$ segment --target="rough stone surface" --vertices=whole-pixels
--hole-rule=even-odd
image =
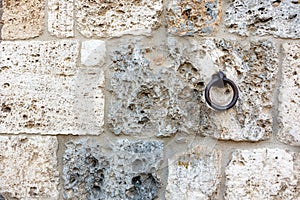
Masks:
[[[100,40],[88,40],[90,41],[86,41],[82,42],[81,53],[81,64],[88,67],[92,66],[96,66],[96,65],[100,66],[104,64],[105,60],[106,53],[106,49],[105,42]]]
[[[264,200],[279,199],[295,200],[300,198],[300,177],[299,173],[300,167],[300,157],[299,153],[295,153],[280,149],[270,149],[262,148],[264,149],[244,150],[238,150],[233,153],[232,158],[226,169],[226,188],[225,199],[231,200],[238,199],[243,199],[247,200],[258,199]]]
[[[104,76],[101,68],[80,69],[76,67],[76,62],[79,52],[79,44],[75,41],[65,41],[52,41],[42,42],[34,41],[22,42],[2,42],[0,45],[1,54],[0,63],[0,79],[1,93],[0,100],[1,104],[0,119],[0,133],[30,133],[53,134],[100,134],[103,123],[104,99],[102,88],[104,85]]]
[[[111,130],[117,135],[122,134],[136,136],[150,137],[154,135],[161,137],[170,136],[180,132],[189,133],[194,133],[198,131],[199,119],[199,106],[200,98],[199,93],[194,91],[194,86],[198,88],[203,87],[203,82],[195,78],[194,82],[190,85],[186,82],[182,80],[180,75],[176,74],[174,70],[166,67],[159,69],[160,65],[165,66],[164,61],[165,57],[162,55],[158,55],[151,60],[146,58],[146,56],[151,57],[151,52],[157,53],[156,47],[141,47],[137,44],[132,45],[122,45],[115,51],[111,55],[113,63],[110,67],[112,74],[110,85],[110,89],[112,93],[112,99],[109,106],[108,123]],[[183,79],[191,77],[182,75]]]
[[[160,16],[163,10],[163,5],[162,0],[139,0],[141,1],[131,0],[113,1],[99,0],[93,1],[79,0],[75,2],[76,6],[76,18],[78,27],[77,28],[84,36],[89,37],[111,37],[120,36],[126,34],[132,34],[136,35],[141,34],[149,34],[152,29],[158,28],[161,24],[160,20]]]
[[[220,173],[220,164],[221,166],[220,154],[218,151],[198,146],[192,150],[183,154],[175,156],[167,162],[169,163],[168,184],[166,190],[166,200],[183,200],[200,199],[202,200],[217,199],[218,188],[219,188],[221,174]]]
[[[196,111],[200,113],[199,124],[199,130],[202,134],[220,139],[241,141],[246,140],[251,141],[255,141],[267,139],[272,133],[272,116],[271,109],[273,105],[272,100],[278,68],[278,53],[273,43],[269,41],[238,42],[221,39],[198,41],[200,40],[191,40],[187,43],[183,41],[178,41],[173,38],[169,38],[169,49],[171,57],[174,59],[173,64],[174,69],[191,83],[195,79],[204,80],[206,85],[211,79],[211,75],[217,71],[221,70],[226,74],[228,78],[235,82],[239,89],[239,98],[237,104],[230,110],[223,112],[214,111],[206,106],[204,98],[202,98],[200,103],[201,107]],[[224,89],[216,93],[217,98],[227,95],[228,91]],[[196,89],[199,94],[200,92],[203,97],[203,90]]]
[[[299,109],[300,105],[300,52],[300,43],[286,43],[283,45],[284,57],[282,67],[282,80],[281,82],[279,100],[280,104],[278,109],[279,113],[279,123],[280,129],[277,137],[285,143],[300,146],[300,124],[299,119],[300,113]]]
[[[166,15],[166,19],[168,30],[168,32],[173,34],[182,36],[205,35],[210,35],[219,23],[221,19],[222,13],[221,0],[206,0],[200,1],[192,0],[194,1],[186,0],[171,0],[168,5]]]
[[[45,4],[44,0],[22,0],[18,1],[8,0],[3,0],[3,12],[2,19],[4,24],[1,33],[2,39],[27,39],[39,36],[42,33],[44,24],[44,12]]]
[[[74,1],[72,0],[48,0],[48,30],[50,34],[56,36],[60,38],[69,37],[73,37],[74,35],[74,29],[73,31],[74,26],[74,22],[73,18],[74,12]]]
[[[161,186],[159,178],[156,172],[159,168],[161,162],[163,158],[163,145],[161,142],[153,141],[148,142],[140,141],[131,142],[127,140],[121,140],[112,146],[110,151],[94,142],[87,140],[80,140],[78,141],[71,141],[66,144],[66,148],[63,160],[63,175],[64,183],[63,187],[64,191],[63,195],[64,199],[99,199],[103,200],[126,199],[140,199],[151,200],[157,198],[158,191]]]
[[[45,136],[0,136],[0,199],[8,199],[6,200],[15,199],[49,199],[53,200],[58,198],[59,173],[57,169],[57,159],[56,155],[57,147],[57,141],[55,137]]]
[[[3,12],[3,4],[1,0],[0,3],[0,39],[2,38],[2,34],[1,31],[2,33],[3,22],[2,18]]]
[[[265,35],[269,34],[273,35],[277,37],[288,38],[300,38],[300,17],[299,13],[300,7],[300,2],[297,0],[272,0],[268,1],[260,0],[237,0],[230,4],[226,12],[225,22],[226,26],[230,28],[230,32],[237,33],[243,36],[248,36],[252,34],[259,35]]]

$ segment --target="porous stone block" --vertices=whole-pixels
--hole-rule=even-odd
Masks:
[[[204,35],[211,35],[213,31],[217,28],[222,16],[222,8],[220,0],[204,0],[200,1],[180,0],[171,0],[167,6],[166,15],[166,19],[168,30],[168,32],[177,35],[183,36]]]
[[[22,200],[33,199],[47,199],[54,200],[58,199],[59,172],[57,167],[57,158],[56,154],[57,150],[57,142],[56,137],[46,136],[0,136],[0,199],[18,199]]]
[[[74,14],[74,1],[72,0],[49,0],[48,3],[48,30],[50,34],[59,37],[59,38],[72,37],[74,36],[74,29],[73,31],[74,26],[74,22],[73,18]]]
[[[199,97],[200,94],[194,91],[194,85],[199,88],[203,87],[203,82],[195,77],[191,85],[184,81],[176,74],[174,70],[164,65],[168,62],[163,54],[154,56],[158,52],[160,47],[147,46],[143,47],[138,44],[132,44],[130,45],[119,45],[111,54],[112,63],[110,69],[112,76],[110,83],[110,90],[112,94],[111,102],[109,106],[108,125],[114,134],[118,135],[122,134],[140,137],[151,137],[155,135],[158,137],[166,137],[174,135],[180,132],[189,133],[194,133],[198,132],[199,118]]]
[[[279,103],[278,112],[279,128],[279,132],[277,136],[281,141],[288,144],[300,146],[300,124],[299,119],[300,113],[299,109],[300,105],[300,52],[300,43],[284,43],[283,46],[283,50],[284,56],[282,66],[282,78],[280,88]]]
[[[42,34],[44,23],[44,18],[45,0],[21,0],[17,1],[11,0],[3,0],[3,11],[2,20],[4,24],[2,28],[1,35],[2,39],[12,40],[19,39],[27,39],[36,37]]]
[[[81,53],[81,64],[88,67],[93,66],[99,66],[103,65],[105,61],[106,51],[106,46],[104,41],[98,40],[90,40],[82,42]]]
[[[300,167],[300,154],[281,149],[275,149],[261,148],[263,149],[245,150],[237,150],[232,154],[232,158],[226,169],[226,182],[225,199],[232,200],[238,199],[253,200],[251,199],[265,200],[280,199],[295,200],[300,198],[299,188],[300,186],[300,177],[299,173]]]
[[[181,200],[200,199],[202,200],[217,199],[218,189],[219,191],[220,179],[221,175],[220,170],[221,165],[220,152],[216,150],[211,149],[198,146],[188,152],[175,156],[168,160],[169,165],[168,166],[169,171],[168,178],[168,184],[166,190],[166,200]]]
[[[300,4],[298,0],[283,0],[285,1],[277,0],[268,1],[256,0],[238,0],[232,2],[228,7],[226,11],[225,19],[224,20],[227,27],[229,28],[230,32],[236,33],[243,36],[248,36],[252,34],[257,35],[268,35],[270,34],[276,37],[289,38],[300,38],[300,17],[299,12],[300,8]]]
[[[278,68],[278,51],[273,43],[268,40],[247,42],[245,41],[241,42],[222,39],[208,40],[202,40],[189,39],[189,41],[178,41],[174,38],[169,38],[168,46],[170,54],[173,59],[171,64],[178,74],[182,77],[182,81],[187,81],[192,88],[202,97],[198,103],[201,107],[197,111],[199,115],[198,131],[204,135],[226,140],[245,141],[256,141],[268,139],[272,133],[273,120],[272,119],[273,96]],[[239,97],[235,106],[229,110],[221,112],[210,109],[205,103],[203,88],[198,88],[193,85],[193,79],[199,86],[198,80],[202,80],[202,85],[207,85],[211,79],[212,75],[220,70],[224,72],[228,78],[232,80],[237,85],[239,92]],[[225,89],[212,90],[215,102],[228,98],[227,101],[217,103],[219,104],[228,104],[232,97],[233,93],[228,85]]]
[[[79,140],[77,141],[71,141],[66,144],[66,148],[63,160],[63,177],[64,181],[63,188],[63,199],[104,199],[108,200],[121,199],[153,199],[157,198],[159,189],[161,185],[157,172],[163,159],[163,145],[161,142],[153,141],[146,142],[142,141],[135,141],[121,140],[116,143],[112,144],[111,149],[106,146],[102,146],[89,140]]]
[[[3,22],[2,18],[3,12],[3,5],[1,0],[0,3],[0,39],[2,38],[2,34],[1,31],[2,33]]]
[[[162,0],[145,0],[137,1],[133,0],[111,1],[107,1],[101,0],[93,1],[79,0],[75,2],[76,6],[76,14],[77,28],[80,32],[82,34],[87,37],[113,37],[120,36],[126,34],[132,34],[136,35],[145,34],[150,34],[152,30],[158,28],[161,24],[160,16],[163,10],[163,5]]]
[[[1,54],[0,63],[0,74],[1,78],[0,82],[1,90],[0,132],[13,134],[22,133],[61,134],[100,134],[102,129],[104,110],[104,98],[103,94],[104,78],[103,70],[99,68],[80,69],[76,65],[79,53],[79,46],[78,42],[69,40],[67,41],[62,40],[60,41],[34,41],[2,42],[0,45]]]

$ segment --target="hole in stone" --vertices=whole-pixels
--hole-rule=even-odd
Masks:
[[[2,107],[1,111],[5,112],[9,112],[7,113],[11,112],[12,108],[11,110],[11,107],[4,105],[2,105]]]
[[[295,71],[294,70],[293,75],[297,75],[297,71]]]
[[[132,184],[136,186],[140,186],[142,182],[141,181],[141,177],[139,176],[135,176],[137,177],[133,177],[132,180]]]
[[[37,187],[30,187],[30,191],[29,192],[30,196],[36,196],[37,194]]]
[[[28,119],[28,116],[25,114],[22,116],[24,120]]]
[[[147,117],[143,117],[142,119],[138,121],[138,124],[144,124],[150,121],[151,120]]]
[[[11,85],[8,83],[4,83],[3,86],[5,88],[7,88]]]

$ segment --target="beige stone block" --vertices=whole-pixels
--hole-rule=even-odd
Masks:
[[[263,149],[245,150],[237,150],[232,154],[232,158],[226,169],[226,182],[225,199],[232,200],[242,199],[245,200],[273,200],[278,199],[295,200],[300,198],[299,188],[300,186],[300,174],[299,176],[300,157],[299,153],[290,152],[282,149],[275,149],[261,148]]]
[[[300,123],[299,119],[300,113],[300,77],[300,43],[284,43],[283,46],[283,50],[284,56],[282,66],[282,77],[280,89],[278,114],[279,124],[279,132],[277,136],[281,141],[287,144],[295,145],[300,146]]]
[[[76,14],[77,28],[84,36],[89,37],[115,37],[127,34],[139,35],[142,34],[150,34],[152,30],[157,28],[161,25],[160,16],[163,10],[163,5],[162,0],[145,0],[137,1],[133,0],[111,1],[107,1],[101,0],[93,1],[79,0],[75,2],[76,6]]]
[[[50,34],[59,37],[59,38],[72,37],[74,36],[74,32],[73,27],[74,29],[74,19],[73,21],[74,13],[74,1],[72,0],[49,0],[48,3],[48,30]]]
[[[100,134],[104,122],[103,118],[104,112],[104,96],[103,92],[104,82],[104,76],[102,68],[95,68],[83,69],[76,66],[79,53],[79,42],[69,40],[67,41],[62,40],[60,41],[36,41],[4,42],[0,44],[1,53],[0,76],[2,77],[0,81],[1,92],[0,130],[1,133],[29,133],[52,134]]]
[[[106,51],[106,46],[104,41],[98,40],[90,40],[82,42],[81,51],[81,64],[88,67],[93,66],[99,66],[103,65],[105,61]]]
[[[171,0],[167,6],[166,19],[168,30],[168,32],[177,35],[183,36],[204,35],[210,35],[216,29],[221,19],[222,15],[222,6],[220,0],[204,0],[200,1],[178,0]]]
[[[219,151],[199,146],[188,152],[178,155],[176,155],[168,161],[169,165],[168,184],[166,190],[166,200],[184,200],[199,199],[203,200],[216,199],[221,179],[220,168],[221,162],[220,155]]]
[[[231,1],[230,5],[226,9],[224,20],[225,24],[229,29],[230,32],[239,34],[243,36],[260,35],[274,35],[275,37],[288,38],[300,38],[300,17],[299,12],[300,8],[300,4],[299,0],[283,0],[285,1],[277,0],[271,1],[249,0],[237,0]]]
[[[200,97],[198,103],[201,107],[194,112],[199,112],[198,123],[198,131],[204,135],[219,139],[239,141],[256,141],[269,139],[273,132],[273,116],[272,112],[274,98],[275,86],[277,79],[279,60],[278,58],[279,54],[276,46],[271,40],[251,41],[237,41],[221,39],[206,40],[190,39],[186,43],[174,38],[169,38],[170,52],[174,60],[172,65],[178,74],[185,81],[189,83],[190,87],[194,89]],[[204,97],[204,89],[211,80],[211,76],[218,71],[223,71],[229,79],[233,81],[238,88],[239,94],[238,100],[234,107],[228,110],[222,112],[211,109],[207,104]],[[214,87],[211,92],[213,101],[221,105],[227,105],[232,98],[233,93],[231,88],[228,86],[221,89]]]
[[[2,39],[12,40],[19,39],[27,39],[36,37],[42,34],[44,23],[44,18],[45,0],[21,0],[17,1],[13,0],[3,0],[3,12],[2,19],[4,24],[3,26],[1,35]]]
[[[32,199],[53,200],[58,199],[59,172],[57,166],[57,158],[56,154],[58,145],[57,142],[56,137],[46,136],[0,136],[0,196],[4,197],[4,199],[18,199],[23,200]]]

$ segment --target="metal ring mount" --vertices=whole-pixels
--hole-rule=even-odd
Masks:
[[[205,99],[209,106],[216,110],[220,111],[224,111],[229,109],[233,107],[236,103],[239,95],[237,86],[234,83],[234,82],[227,78],[226,79],[226,75],[222,72],[220,71],[212,76],[212,79],[208,84],[205,89]],[[224,106],[218,105],[213,102],[212,101],[210,97],[210,92],[211,88],[215,86],[216,87],[223,88],[223,87],[228,84],[232,89],[233,91],[233,97],[230,103],[229,104]]]

